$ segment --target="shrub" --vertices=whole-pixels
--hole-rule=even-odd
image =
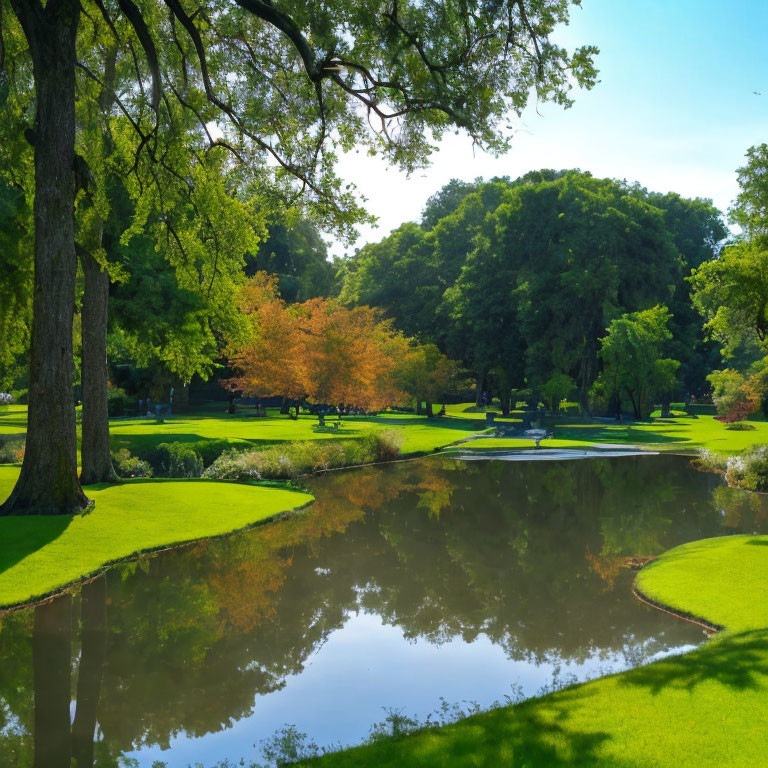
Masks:
[[[189,444],[181,442],[161,443],[157,447],[157,454],[159,461],[159,472],[161,476],[183,478],[201,477],[204,468],[202,459],[196,450]]]
[[[244,481],[266,478],[289,479],[307,473],[394,459],[399,453],[404,435],[394,429],[369,433],[358,439],[350,440],[325,440],[303,441],[267,446],[256,450],[240,451],[235,450],[224,453],[204,471],[203,477]]]
[[[9,441],[4,443],[0,442],[0,464],[10,464],[19,463],[24,459],[25,445],[24,440]]]
[[[203,463],[204,467],[208,467],[225,452],[231,449],[231,443],[225,439],[211,439],[209,440],[203,440],[189,444],[199,455]]]
[[[128,449],[123,448],[115,452],[112,452],[113,465],[118,476],[125,478],[152,477],[153,473],[152,467],[149,463],[131,455]]]
[[[108,384],[107,399],[108,412],[109,416],[125,416],[128,400],[125,390]]]
[[[697,465],[698,467],[723,474],[729,486],[763,492],[768,491],[768,446],[754,446],[741,455],[725,457],[710,451],[701,451]]]
[[[757,429],[754,425],[747,422],[734,422],[726,425],[726,430],[733,431],[754,431]]]
[[[690,403],[685,409],[689,415],[699,416],[704,415],[715,415],[717,412],[715,405],[710,403]]]

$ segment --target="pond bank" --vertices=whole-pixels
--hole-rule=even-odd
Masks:
[[[708,627],[725,627],[717,637],[695,651],[512,706],[497,709],[442,728],[427,729],[400,739],[347,750],[303,763],[324,768],[379,766],[488,766],[505,765],[626,767],[655,766],[755,766],[764,759],[765,731],[768,717],[768,536],[732,536],[695,542],[677,547],[648,564],[637,576],[636,588],[648,599],[675,613],[701,617]]]
[[[96,503],[92,511],[78,516],[32,516],[0,518],[0,609],[23,605],[52,594],[91,576],[112,564],[160,549],[201,539],[224,535],[262,523],[310,504],[314,500],[311,495],[294,491],[201,480],[133,480],[119,485],[86,487],[86,492]],[[18,467],[0,467],[0,495],[9,492],[18,474]]]

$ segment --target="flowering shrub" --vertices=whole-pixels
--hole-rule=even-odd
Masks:
[[[209,478],[245,481],[265,478],[288,479],[304,474],[338,468],[394,459],[399,453],[403,437],[401,433],[394,430],[385,430],[367,434],[356,440],[318,440],[287,443],[246,451],[230,451],[222,454],[202,475]]]
[[[701,451],[697,464],[701,468],[722,474],[730,487],[734,487],[763,492],[768,491],[768,446],[753,446],[753,447],[741,455],[725,457],[710,451]]]

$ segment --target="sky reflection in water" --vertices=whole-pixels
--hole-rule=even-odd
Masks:
[[[518,692],[531,696],[558,677],[583,679],[691,647],[703,639],[700,629],[645,607],[631,597],[632,572],[623,566],[627,555],[653,555],[681,542],[724,533],[764,530],[767,509],[763,498],[723,488],[716,476],[695,472],[684,457],[640,456],[573,462],[460,462],[439,458],[328,475],[310,483],[319,501],[308,511],[246,533],[170,552],[116,568],[74,598],[4,617],[0,639],[0,764],[31,766],[33,753],[67,739],[72,711],[83,749],[94,748],[94,765],[113,765],[120,754],[136,758],[141,767],[163,759],[171,766],[259,757],[255,744],[289,722],[321,744],[356,743],[389,706],[423,717],[445,700],[486,705]],[[34,734],[35,686],[48,707]],[[83,736],[98,721],[96,744]]]

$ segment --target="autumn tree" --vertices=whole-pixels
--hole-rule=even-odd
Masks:
[[[591,88],[595,81],[592,47],[569,53],[549,39],[556,25],[567,22],[572,0],[551,0],[545,4],[523,0],[507,5],[472,2],[393,2],[336,0],[322,5],[241,0],[225,14],[207,0],[188,3],[121,0],[106,3],[75,0],[11,0],[13,18],[3,17],[1,35],[18,22],[25,38],[35,80],[35,127],[27,132],[35,151],[35,283],[31,339],[29,427],[27,449],[21,475],[3,513],[73,513],[88,504],[77,479],[75,418],[71,400],[73,302],[76,271],[72,202],[75,190],[75,88],[78,76],[102,83],[102,77],[78,57],[78,33],[98,24],[121,50],[130,53],[137,74],[132,87],[116,95],[115,104],[133,138],[137,166],[144,158],[161,166],[165,153],[157,151],[161,136],[174,136],[174,117],[179,109],[197,117],[199,135],[230,149],[234,156],[271,167],[277,182],[289,186],[294,178],[333,220],[353,203],[333,172],[335,153],[361,142],[407,168],[426,162],[434,141],[450,128],[464,129],[480,145],[499,152],[508,145],[501,122],[509,111],[522,112],[530,93],[567,106],[574,82]],[[93,51],[102,40],[83,36],[81,50]],[[218,120],[223,137],[212,137],[208,125]]]
[[[381,408],[402,397],[397,374],[399,364],[409,349],[408,341],[393,329],[391,321],[381,319],[377,312],[369,307],[345,308],[336,301],[318,298],[299,304],[288,304],[279,297],[276,277],[258,273],[241,292],[241,308],[249,317],[251,328],[245,339],[232,344],[228,354],[230,362],[239,372],[230,382],[247,394],[261,396],[279,395],[294,400],[304,399],[321,404],[345,404],[368,408]]]

